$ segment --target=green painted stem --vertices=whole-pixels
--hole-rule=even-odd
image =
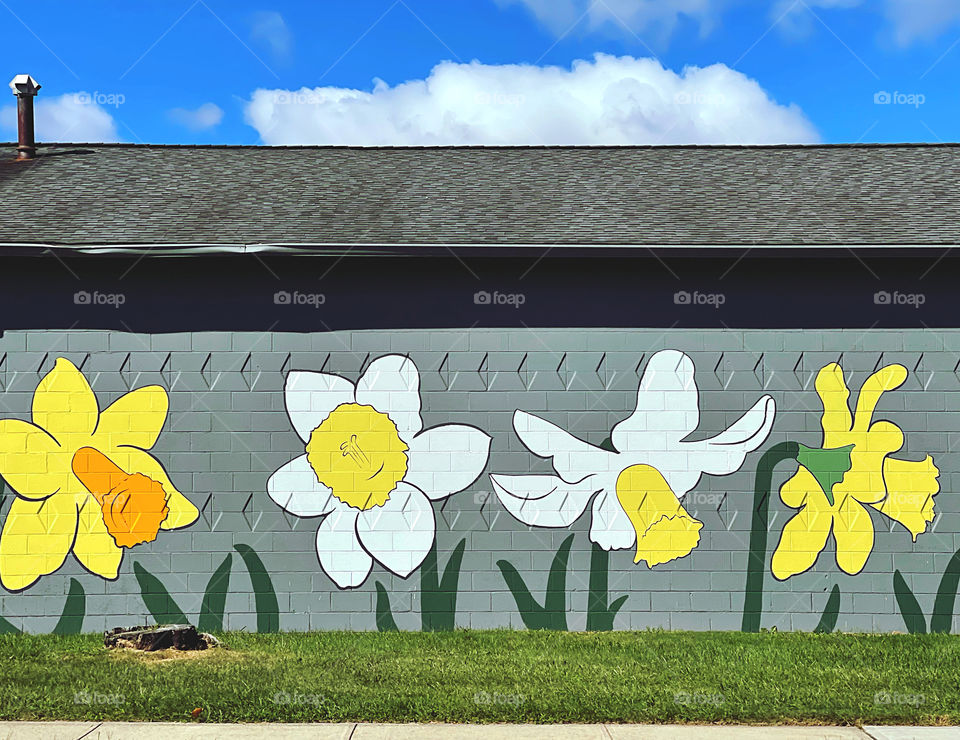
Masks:
[[[951,633],[958,589],[960,582],[960,549],[953,556],[948,564],[941,581],[935,601],[933,613],[930,622],[930,631],[936,633]]]
[[[761,623],[763,588],[768,537],[769,506],[771,495],[773,472],[778,464],[787,460],[796,460],[800,450],[799,443],[787,441],[774,446],[765,452],[758,464],[755,482],[754,502],[743,613],[742,632],[759,632]]]
[[[612,631],[616,615],[627,599],[628,595],[623,595],[608,605],[608,584],[609,552],[593,542],[592,545],[589,584],[587,620],[586,627],[587,631]]]
[[[438,553],[436,542],[431,549],[421,569],[421,624],[423,632],[444,631],[453,631],[455,627],[458,587],[462,561],[467,539],[462,539],[454,549],[441,576],[439,572]]]
[[[399,632],[399,629],[392,614],[388,593],[383,585],[378,580],[375,584],[377,593],[376,604],[376,624],[379,632]]]
[[[818,633],[832,633],[836,627],[839,615],[840,597],[840,590],[838,585],[834,585],[827,603],[818,625],[813,632]]]

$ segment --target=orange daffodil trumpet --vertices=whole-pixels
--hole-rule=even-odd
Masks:
[[[650,360],[640,382],[635,413],[613,427],[611,441],[616,451],[609,451],[583,441],[539,417],[517,410],[513,427],[527,448],[540,457],[550,458],[559,477],[548,475],[490,475],[495,491],[506,509],[521,522],[538,527],[566,527],[576,521],[593,501],[590,539],[605,550],[635,549],[635,563],[645,562],[649,568],[687,555],[699,544],[701,524],[682,507],[682,498],[696,486],[702,474],[727,475],[742,467],[746,455],[759,447],[769,435],[776,414],[773,397],[763,396],[755,406],[723,433],[703,441],[684,441],[699,426],[699,393],[695,382],[693,361],[679,350],[659,351]]]
[[[409,358],[390,354],[373,361],[356,385],[341,376],[314,372],[291,372],[286,381],[285,400],[291,423],[305,445],[305,453],[275,472],[268,481],[268,494],[281,508],[298,517],[324,517],[317,530],[316,549],[321,567],[339,588],[355,588],[365,583],[375,560],[400,577],[406,577],[419,567],[434,544],[436,528],[432,501],[442,500],[472,485],[486,467],[491,439],[473,426],[450,424],[423,430],[418,369]]]
[[[798,511],[786,524],[772,559],[772,572],[777,579],[783,580],[810,569],[826,546],[832,531],[836,544],[836,561],[841,570],[853,576],[862,571],[874,546],[875,530],[868,507],[907,527],[915,541],[934,518],[934,497],[939,491],[939,471],[929,454],[923,461],[915,462],[888,457],[903,447],[904,434],[896,425],[886,421],[873,421],[874,412],[882,394],[900,387],[907,379],[907,370],[901,365],[889,365],[870,376],[859,393],[855,411],[851,416],[848,400],[850,395],[841,366],[835,363],[822,368],[816,380],[816,389],[823,406],[822,420],[823,444],[821,450],[800,446],[798,472],[780,488],[780,497],[786,505]]]
[[[32,423],[14,419],[0,420],[0,475],[17,494],[6,516],[0,536],[0,580],[5,588],[14,592],[29,587],[41,577],[59,569],[70,551],[87,570],[109,580],[117,578],[124,549],[155,540],[160,530],[169,530],[190,526],[198,517],[198,509],[178,491],[161,465],[148,451],[155,445],[168,413],[168,393],[159,386],[142,387],[123,396],[101,413],[96,396],[82,373],[69,361],[61,358],[41,381],[33,398]]]

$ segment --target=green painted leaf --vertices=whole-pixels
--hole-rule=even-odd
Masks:
[[[238,544],[233,547],[240,555],[248,571],[254,592],[257,615],[258,633],[274,633],[279,632],[279,605],[272,581],[261,559],[252,548],[244,544]]]
[[[566,630],[566,589],[565,585],[567,566],[571,546],[575,535],[570,534],[561,545],[553,560],[548,577],[544,602],[542,606],[536,601],[514,566],[507,561],[501,560],[497,562],[506,583],[512,593],[525,626],[532,630]]]
[[[82,630],[82,626],[85,615],[85,592],[80,583],[71,577],[69,591],[62,614],[52,633],[57,635],[80,634]]]
[[[423,631],[451,631],[455,629],[456,608],[460,574],[466,539],[462,539],[455,548],[448,561],[442,577],[438,577],[438,552],[436,542],[428,554],[421,570],[421,623]]]
[[[796,460],[807,469],[813,475],[824,492],[831,506],[834,505],[833,487],[842,481],[843,477],[852,468],[851,455],[854,448],[853,444],[839,448],[829,449],[811,448],[801,444]]]
[[[232,555],[228,554],[209,580],[202,602],[197,626],[199,630],[207,632],[218,632],[223,631],[223,622],[226,598],[228,594],[232,563]]]
[[[586,626],[587,631],[609,631],[613,630],[615,618],[617,613],[627,599],[627,595],[621,596],[608,606],[608,582],[609,552],[595,543],[592,543]]]
[[[839,615],[840,599],[840,590],[838,585],[834,585],[818,625],[813,632],[818,633],[832,633],[836,627]]]
[[[755,480],[754,503],[750,539],[742,623],[742,632],[760,632],[763,601],[763,591],[768,534],[769,506],[774,468],[781,462],[797,458],[800,446],[797,442],[785,442],[774,446],[766,451],[759,461]]]
[[[377,593],[376,608],[376,623],[379,632],[399,632],[399,629],[393,617],[388,594],[384,586],[378,580],[375,585]]]
[[[925,634],[927,630],[924,615],[918,602],[899,570],[896,570],[894,576],[894,590],[897,602],[909,634]]]
[[[20,634],[22,630],[20,630],[7,620],[0,616],[0,635],[5,634]]]
[[[135,575],[139,584],[142,598],[144,602],[157,624],[161,625],[174,624],[187,624],[191,623],[160,581],[137,562],[134,562],[134,569]]]
[[[607,437],[604,441],[600,443],[599,447],[607,451],[614,452],[614,453],[618,452],[612,442],[612,437]]]
[[[930,631],[936,633],[951,633],[955,610],[958,587],[960,583],[960,549],[953,556],[948,564],[941,581],[935,601],[933,613],[930,622]]]

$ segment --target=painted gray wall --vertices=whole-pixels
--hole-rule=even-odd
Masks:
[[[840,631],[904,631],[893,593],[893,571],[899,568],[928,615],[946,563],[960,546],[960,507],[954,495],[960,460],[954,448],[960,436],[960,331],[514,330],[468,330],[317,333],[213,333],[141,335],[97,331],[4,333],[0,339],[0,418],[28,418],[35,386],[60,356],[82,367],[103,407],[132,388],[159,383],[170,392],[170,415],[155,451],[177,485],[202,511],[197,523],[126,552],[118,581],[108,582],[83,570],[71,556],[60,570],[18,595],[0,591],[0,615],[30,632],[51,631],[61,613],[70,578],[78,578],[87,594],[86,632],[150,620],[132,571],[135,560],[161,580],[188,614],[196,614],[210,574],[237,542],[259,551],[277,588],[281,629],[374,629],[375,582],[385,584],[400,629],[419,629],[419,572],[404,580],[377,567],[361,589],[341,592],[320,570],[315,551],[316,520],[300,520],[283,512],[265,493],[268,476],[304,450],[285,413],[283,388],[286,370],[332,371],[355,381],[367,363],[386,353],[408,353],[420,370],[424,427],[456,422],[478,426],[493,437],[488,473],[550,472],[549,464],[527,452],[511,428],[515,408],[532,412],[597,445],[607,438],[613,425],[633,411],[640,373],[654,351],[679,349],[692,357],[701,394],[701,438],[725,429],[766,392],[776,398],[778,414],[771,436],[735,475],[704,478],[686,498],[686,509],[704,523],[700,545],[688,557],[651,569],[633,563],[633,551],[617,551],[610,555],[610,598],[630,594],[616,621],[617,629],[740,629],[756,462],[766,448],[788,439],[819,447],[821,407],[812,382],[821,366],[840,360],[853,394],[876,368],[897,362],[911,371],[905,386],[883,396],[876,418],[890,419],[904,430],[906,442],[898,457],[919,461],[930,453],[941,471],[936,521],[913,545],[908,531],[875,513],[877,541],[864,571],[854,578],[838,571],[831,542],[812,570],[779,584],[766,570],[763,626],[780,630],[813,630],[834,584],[841,586]],[[473,487],[446,500],[437,518],[441,567],[457,541],[467,538],[456,625],[469,628],[524,627],[495,562],[503,558],[513,563],[539,599],[556,549],[570,532],[576,533],[568,578],[570,629],[584,629],[590,552],[588,512],[568,530],[533,529],[514,520],[496,500],[485,472]],[[235,565],[225,627],[256,630],[253,596],[246,573]],[[791,512],[774,493],[771,506],[770,549]],[[786,464],[775,474],[775,490],[793,472]],[[4,517],[14,495],[7,489],[0,513]]]

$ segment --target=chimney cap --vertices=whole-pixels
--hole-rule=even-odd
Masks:
[[[15,96],[35,96],[41,87],[29,74],[20,74],[15,76],[9,85]]]

